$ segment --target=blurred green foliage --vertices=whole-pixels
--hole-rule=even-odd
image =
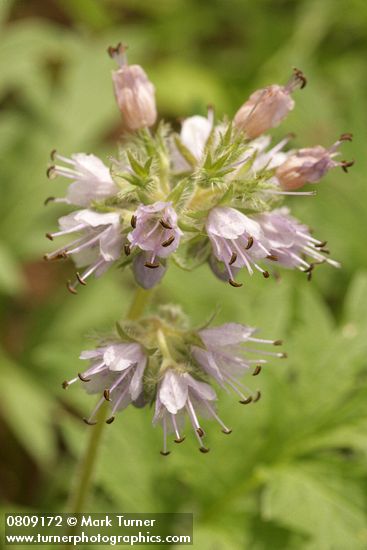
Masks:
[[[211,453],[201,456],[190,438],[166,460],[159,455],[161,433],[150,427],[151,410],[127,410],[106,430],[94,490],[87,509],[91,511],[193,511],[195,515],[195,547],[205,550],[237,549],[266,550],[360,550],[367,548],[367,411],[366,404],[367,358],[367,248],[365,244],[367,210],[366,165],[365,157],[367,118],[366,106],[367,4],[362,0],[118,0],[3,0],[0,4],[0,164],[1,186],[0,219],[1,388],[0,411],[0,492],[3,510],[63,510],[76,464],[84,448],[89,429],[79,420],[93,405],[78,387],[63,392],[60,382],[78,370],[78,353],[87,347],[91,331],[108,329],[126,311],[134,288],[131,275],[113,270],[74,297],[65,292],[64,281],[72,272],[72,265],[43,264],[40,258],[47,247],[42,235],[56,226],[56,218],[64,208],[41,205],[47,195],[62,195],[64,184],[59,180],[48,182],[44,173],[52,147],[67,155],[77,151],[93,151],[105,158],[114,153],[121,126],[110,83],[111,63],[104,50],[120,40],[130,45],[130,60],[143,64],[156,86],[161,116],[173,120],[198,112],[204,113],[208,103],[213,103],[219,116],[233,113],[253,89],[274,82],[285,82],[293,66],[301,67],[310,80],[307,88],[296,96],[297,107],[274,136],[296,131],[295,145],[330,144],[343,132],[352,131],[356,139],[344,152],[357,161],[349,176],[333,171],[318,187],[318,197],[289,201],[295,212],[330,243],[333,256],[343,262],[343,270],[319,269],[311,285],[300,274],[284,273],[281,281],[246,280],[245,286],[237,291],[215,280],[205,267],[190,275],[171,267],[155,299],[179,302],[197,323],[207,318],[216,303],[221,307],[217,322],[234,320],[262,327],[262,335],[286,339],[289,360],[272,363],[257,380],[264,398],[255,406],[241,408],[231,396],[221,392],[220,414],[234,431],[228,440],[211,425],[209,432]]]

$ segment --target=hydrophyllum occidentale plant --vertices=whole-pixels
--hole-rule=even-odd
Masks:
[[[67,237],[67,243],[44,256],[46,260],[72,258],[77,268],[75,279],[66,284],[73,295],[93,276],[98,278],[114,265],[122,269],[131,268],[137,285],[146,290],[153,288],[161,281],[171,261],[189,272],[206,262],[214,275],[236,288],[243,286],[236,277],[240,270],[267,278],[278,268],[298,269],[310,279],[316,266],[325,263],[337,268],[339,263],[330,258],[325,242],[315,237],[306,225],[294,217],[283,202],[287,195],[315,195],[307,184],[319,182],[330,169],[340,166],[345,172],[353,163],[339,159],[339,147],[352,136],[345,133],[330,147],[318,146],[296,150],[288,149],[289,136],[273,146],[266,132],[279,124],[294,107],[293,94],[306,85],[306,77],[296,68],[286,85],[272,85],[253,93],[231,120],[216,121],[211,107],[206,117],[195,115],[184,120],[179,134],[166,123],[157,121],[154,87],[141,66],[127,64],[125,48],[120,44],[108,52],[118,65],[112,76],[115,95],[126,130],[119,145],[117,158],[111,158],[109,166],[92,154],[77,153],[66,157],[53,150],[48,177],[62,176],[72,180],[64,197],[46,200],[69,204],[73,211],[59,219],[59,230],[46,234],[50,240]],[[76,377],[63,383],[64,388],[80,381],[88,393],[101,395],[96,407],[84,421],[94,425],[101,409],[110,404],[109,425],[118,412],[131,404],[137,407],[153,404],[153,421],[163,427],[163,456],[168,454],[170,436],[177,443],[184,441],[185,423],[190,423],[201,452],[208,452],[202,418],[214,419],[226,435],[232,432],[216,410],[217,394],[215,386],[230,389],[241,404],[256,403],[261,393],[244,384],[243,379],[258,375],[270,358],[283,358],[285,354],[270,347],[280,345],[282,341],[259,338],[254,328],[234,323],[193,328],[188,318],[175,306],[161,306],[150,317],[139,313],[135,306],[129,319],[117,323],[117,331],[80,356],[87,364]]]

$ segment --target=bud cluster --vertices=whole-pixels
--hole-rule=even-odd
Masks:
[[[92,154],[77,153],[68,158],[53,151],[47,175],[52,179],[60,175],[72,181],[63,197],[49,197],[46,202],[62,202],[76,208],[59,219],[59,229],[46,235],[49,239],[66,238],[63,245],[45,255],[46,260],[73,259],[77,269],[74,280],[66,283],[70,292],[76,294],[79,285],[85,285],[91,274],[98,278],[114,264],[122,269],[130,267],[138,285],[148,290],[159,283],[172,260],[181,268],[190,271],[205,263],[218,278],[237,288],[242,286],[237,277],[241,270],[250,275],[260,273],[266,280],[277,267],[301,270],[310,280],[316,266],[323,263],[338,267],[338,262],[329,258],[326,242],[313,236],[307,226],[292,216],[288,207],[281,205],[287,195],[313,196],[316,192],[299,190],[306,185],[319,182],[331,168],[340,167],[346,172],[353,162],[338,159],[340,146],[351,139],[351,134],[343,134],[329,149],[319,145],[297,150],[287,149],[291,136],[270,147],[271,138],[264,133],[279,124],[294,107],[293,93],[306,85],[306,77],[297,68],[285,86],[272,85],[253,93],[231,120],[216,121],[213,109],[209,107],[207,117],[196,115],[185,119],[178,134],[169,124],[158,122],[154,87],[141,67],[127,63],[125,46],[120,45],[107,51],[119,66],[112,74],[114,92],[125,130],[116,158],[110,158],[109,166]],[[144,342],[137,339],[107,342],[93,351],[84,352],[80,358],[91,360],[91,366],[79,376],[91,393],[102,391],[103,395],[97,409],[105,399],[112,401],[112,419],[116,411],[131,403],[139,406],[155,401],[155,421],[162,422],[165,438],[171,427],[180,441],[182,411],[187,414],[203,449],[203,432],[197,417],[197,405],[220,423],[225,433],[230,433],[214,410],[216,395],[209,383],[211,379],[236,391],[243,402],[256,401],[259,395],[244,391],[236,378],[254,362],[238,353],[240,342],[256,341],[252,329],[231,324],[194,333],[174,332],[175,344],[167,327],[159,328],[156,321],[143,322]],[[259,372],[261,361],[256,361],[255,374]],[[181,351],[182,357],[177,358],[172,349]],[[93,423],[94,412],[87,422]]]

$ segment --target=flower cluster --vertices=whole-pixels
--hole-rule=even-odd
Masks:
[[[120,44],[115,48],[109,48],[110,55],[119,65],[113,73],[114,90],[126,131],[117,159],[111,159],[109,168],[97,156],[79,153],[66,158],[53,151],[52,159],[57,162],[48,168],[48,177],[62,176],[72,180],[65,197],[47,199],[83,208],[59,219],[60,230],[46,235],[51,239],[71,234],[76,239],[44,257],[48,260],[62,259],[71,256],[77,267],[85,267],[83,274],[77,271],[75,281],[67,283],[69,290],[74,293],[78,284],[84,284],[90,275],[100,276],[113,262],[123,268],[131,265],[137,283],[144,288],[151,288],[159,282],[166,271],[169,257],[186,270],[206,262],[217,276],[235,287],[243,286],[235,277],[242,267],[251,275],[257,270],[267,279],[275,266],[300,269],[310,275],[316,265],[324,262],[337,267],[337,262],[329,259],[323,241],[312,237],[308,228],[290,215],[280,204],[287,194],[313,195],[315,191],[296,191],[307,184],[318,182],[330,169],[340,166],[345,172],[353,163],[337,159],[340,146],[351,139],[351,134],[344,134],[329,149],[319,146],[285,151],[289,136],[269,150],[270,138],[263,134],[281,122],[294,106],[293,93],[307,84],[304,75],[297,69],[286,86],[272,85],[253,93],[234,116],[233,121],[216,123],[213,110],[209,109],[207,117],[196,115],[184,120],[179,134],[161,122],[154,133],[151,129],[157,118],[154,88],[141,66],[127,64],[125,48]]]
[[[122,117],[124,134],[116,157],[110,157],[108,165],[92,154],[77,153],[68,158],[53,151],[47,174],[50,179],[60,176],[72,180],[64,197],[49,197],[46,202],[67,203],[73,210],[59,219],[59,229],[46,235],[51,240],[62,237],[64,245],[44,255],[46,260],[73,259],[77,269],[75,279],[66,283],[70,292],[76,295],[78,285],[85,285],[91,274],[98,278],[111,266],[130,267],[137,283],[146,290],[160,283],[172,259],[181,268],[191,271],[205,262],[217,277],[235,287],[243,286],[238,277],[241,270],[252,276],[256,272],[268,279],[276,266],[303,271],[310,280],[316,265],[325,263],[337,268],[340,264],[329,257],[326,241],[314,237],[306,225],[291,215],[289,208],[282,203],[288,195],[314,196],[315,190],[301,190],[305,185],[318,183],[332,168],[340,167],[346,173],[353,162],[338,159],[340,147],[352,137],[345,133],[329,148],[318,146],[289,150],[290,135],[271,147],[271,139],[266,133],[281,122],[295,106],[294,93],[306,85],[306,77],[296,68],[286,86],[272,85],[254,92],[230,120],[217,121],[213,109],[209,107],[207,116],[196,115],[183,120],[180,133],[164,122],[158,122],[154,87],[140,65],[128,65],[125,47],[119,44],[107,50],[118,67],[112,74],[115,97]],[[256,338],[254,329],[234,323],[194,331],[174,322],[168,322],[161,313],[159,317],[146,318],[118,325],[118,335],[104,341],[94,350],[82,352],[81,359],[90,361],[89,367],[75,378],[64,383],[64,388],[81,379],[89,393],[101,393],[101,398],[86,422],[93,425],[98,410],[106,400],[111,403],[111,414],[106,423],[112,423],[116,412],[131,404],[139,407],[154,404],[154,423],[162,423],[164,437],[163,454],[168,454],[167,437],[171,431],[177,443],[183,441],[185,416],[189,419],[202,452],[209,450],[204,443],[205,433],[199,420],[199,414],[216,419],[225,434],[232,432],[218,415],[215,405],[217,398],[213,383],[232,390],[243,404],[258,401],[261,392],[248,389],[240,379],[244,373],[258,375],[267,356],[284,357],[286,354],[254,349],[251,345],[277,345],[282,342]]]
[[[180,444],[185,438],[185,420],[188,420],[198,441],[200,451],[204,453],[209,450],[205,443],[205,434],[198,415],[215,419],[225,434],[230,434],[232,430],[221,420],[216,409],[217,395],[213,383],[231,390],[242,404],[256,403],[261,395],[259,390],[253,391],[240,380],[245,374],[257,376],[269,357],[282,358],[287,354],[256,348],[268,345],[278,346],[283,343],[279,340],[268,340],[255,337],[255,329],[240,324],[230,323],[215,327],[192,331],[183,328],[164,318],[164,312],[160,312],[160,317],[146,318],[139,322],[119,324],[119,335],[104,342],[95,349],[81,352],[80,359],[89,361],[89,366],[74,378],[63,383],[64,389],[78,381],[82,381],[87,392],[101,396],[89,417],[83,420],[90,425],[95,424],[96,413],[105,401],[109,401],[111,412],[106,422],[110,424],[114,421],[116,413],[131,404],[140,407],[155,403],[153,423],[163,425],[163,456],[168,454],[168,434],[173,433],[175,442]]]

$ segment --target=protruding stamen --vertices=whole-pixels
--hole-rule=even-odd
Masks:
[[[237,259],[237,254],[236,252],[232,252],[232,254],[231,258],[229,262],[229,265],[233,265],[233,264]]]
[[[348,161],[344,160],[340,162],[340,165],[342,169],[345,173],[348,173],[348,168],[352,167],[355,163],[355,161],[354,160]]]
[[[239,283],[232,279],[229,279],[228,281],[231,286],[237,288],[241,287],[244,285],[241,283]]]
[[[252,236],[250,236],[249,235],[247,244],[245,248],[247,250],[248,250],[253,246],[254,240]]]
[[[174,439],[174,442],[178,444],[183,442],[185,440],[185,436],[182,436],[182,437],[178,439]]]
[[[131,222],[130,222],[133,229],[137,228],[136,227],[137,220],[137,216],[136,215],[132,215],[131,220]]]
[[[53,241],[53,236],[52,234],[48,232],[48,233],[45,234],[46,238],[52,241]]]
[[[111,401],[110,394],[110,389],[106,388],[103,393],[104,397],[106,401]]]
[[[77,294],[77,292],[70,280],[68,282],[67,280],[66,286],[69,292],[75,295]]]
[[[55,170],[55,166],[53,165],[49,167],[48,167],[46,171],[46,174],[49,179],[54,179],[56,176],[57,175]]]
[[[67,389],[69,386],[69,382],[66,380],[62,382],[62,385],[63,389]]]
[[[203,429],[200,427],[196,429],[197,432],[200,437],[203,437],[205,435]]]
[[[200,452],[204,453],[208,453],[210,449],[203,446],[202,446],[199,448]]]
[[[270,276],[269,272],[265,270],[265,271],[262,272],[264,278],[266,278],[266,279],[270,277]]]
[[[107,52],[110,57],[118,63],[121,67],[127,63],[126,52],[128,46],[124,45],[120,42],[119,42],[116,47],[109,46],[107,49]]]
[[[129,256],[131,252],[131,248],[129,244],[125,243],[124,247],[124,251],[126,256]]]
[[[81,373],[78,373],[78,378],[83,382],[90,382],[91,380],[91,378],[87,378],[82,375]]]
[[[301,70],[297,68],[293,68],[294,77],[296,81],[300,82],[300,89],[302,89],[306,86],[307,82],[307,79],[304,74]]]
[[[86,286],[87,284],[85,280],[83,279],[79,273],[80,272],[76,272],[76,277],[78,281],[81,285]]]
[[[340,136],[339,141],[350,141],[350,143],[353,139],[353,134],[351,133],[344,133]]]
[[[92,421],[89,419],[85,417],[83,417],[83,420],[87,425],[92,426],[97,424],[97,422],[96,421]]]
[[[276,255],[270,254],[266,256],[266,258],[272,261],[278,261],[278,257]]]
[[[171,224],[166,220],[162,218],[162,219],[159,220],[159,222],[162,226],[163,227],[166,229],[171,229],[169,230],[173,229]]]
[[[317,249],[318,248],[322,249],[323,248],[327,245],[327,241],[325,239],[324,241],[315,243],[314,245]]]
[[[239,401],[239,403],[244,404],[248,404],[252,402],[253,398],[250,396],[246,398]]]
[[[173,235],[171,236],[160,245],[163,247],[167,247],[171,245],[174,241],[175,240],[175,236]]]
[[[255,376],[259,375],[262,369],[261,365],[257,365],[255,368],[253,373],[251,374],[254,376]]]
[[[160,451],[160,454],[163,456],[168,456],[170,453],[170,451]]]
[[[111,424],[115,419],[115,416],[110,416],[112,417],[109,417],[106,421],[107,424]]]
[[[49,204],[51,202],[55,201],[55,197],[54,196],[50,196],[48,197],[44,200],[44,204],[45,206]]]
[[[253,398],[253,403],[258,402],[261,397],[261,392],[258,390],[256,390],[255,395]]]
[[[146,267],[151,269],[155,269],[161,266],[160,265],[158,262],[154,263],[149,262],[145,262],[144,265]]]
[[[283,341],[280,339],[273,341],[273,345],[275,346],[279,346],[283,345]]]

